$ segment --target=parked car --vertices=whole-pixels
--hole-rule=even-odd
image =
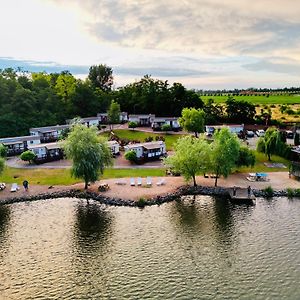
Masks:
[[[256,135],[259,137],[263,137],[265,135],[265,131],[262,129],[260,129],[256,131]]]
[[[286,137],[290,139],[293,139],[294,137],[294,136],[293,132],[288,130],[287,132],[286,130]]]
[[[255,137],[253,136],[255,135],[253,131],[249,130],[246,131],[246,136],[249,138]]]

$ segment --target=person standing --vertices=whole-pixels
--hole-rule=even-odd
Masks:
[[[27,190],[28,192],[28,186],[29,184],[27,180],[24,180],[23,182],[23,186],[26,192]]]
[[[251,194],[251,186],[248,186],[247,190],[248,192],[248,198],[250,198]]]
[[[236,194],[236,189],[237,191],[236,186],[234,186],[233,189],[233,195],[235,198]]]

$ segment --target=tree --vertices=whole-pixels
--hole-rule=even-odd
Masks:
[[[288,156],[289,154],[289,150],[287,146],[282,140],[280,132],[275,128],[268,128],[264,136],[259,139],[257,146],[257,151],[260,152],[264,153],[268,156],[268,160],[271,161],[271,156],[275,154],[279,155]]]
[[[24,161],[28,161],[29,163],[33,163],[32,162],[36,156],[35,153],[29,150],[28,150],[24,152],[20,155],[20,159]]]
[[[64,149],[67,157],[73,161],[71,171],[72,176],[76,178],[82,178],[85,183],[85,189],[88,189],[88,182],[94,182],[99,179],[100,175],[102,175],[105,168],[112,165],[112,157],[111,152],[107,144],[106,140],[97,136],[96,128],[92,127],[89,128],[83,125],[75,125],[72,130],[68,136],[64,145]]]
[[[188,131],[193,132],[194,132],[196,138],[197,136],[198,138],[198,133],[204,132],[204,123],[205,115],[203,111],[204,110],[192,108],[184,108],[182,111],[182,115],[179,119],[179,123],[181,127]]]
[[[236,165],[237,159],[239,155],[240,144],[236,136],[230,132],[228,128],[222,128],[221,130],[216,132],[213,136],[214,140],[211,145],[211,169],[216,176],[215,181],[215,186],[217,186],[217,181],[219,176],[223,176],[226,178],[232,171],[232,170]]]
[[[112,68],[104,64],[99,64],[101,65],[94,65],[89,68],[89,72],[88,77],[93,87],[101,89],[103,91],[111,91],[111,90],[113,83],[113,72]]]
[[[161,130],[166,132],[171,131],[172,128],[171,127],[169,124],[164,124],[161,126]]]
[[[120,122],[120,105],[116,102],[113,99],[112,101],[108,111],[108,120],[109,124],[116,124]]]
[[[133,150],[129,150],[131,151],[127,151],[125,154],[125,159],[131,162],[136,162],[137,160],[137,156],[135,151]]]
[[[4,170],[5,165],[5,161],[1,156],[0,159],[0,176]]]
[[[253,167],[255,165],[256,159],[254,151],[250,149],[247,147],[240,147],[239,152],[238,159],[236,163],[237,168],[238,167],[245,166],[249,167],[249,166]]]
[[[6,157],[7,153],[7,148],[2,144],[0,144],[0,158],[2,158]]]
[[[132,128],[134,130],[137,126],[138,124],[136,122],[132,121],[131,120],[128,124],[128,128]]]
[[[174,147],[175,154],[164,159],[164,164],[169,167],[173,170],[182,174],[187,181],[193,179],[194,186],[197,186],[196,179],[196,175],[201,172],[204,173],[208,170],[210,160],[209,147],[208,143],[203,139],[198,139],[191,136],[185,136],[185,137],[178,139]]]

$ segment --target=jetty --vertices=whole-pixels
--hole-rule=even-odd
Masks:
[[[256,202],[256,198],[251,189],[249,194],[248,188],[232,187],[234,188],[229,189],[229,192],[230,200],[235,203],[245,204],[249,204],[254,205]]]

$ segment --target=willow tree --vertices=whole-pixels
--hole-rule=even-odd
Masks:
[[[76,178],[82,178],[85,183],[85,189],[87,189],[89,182],[93,182],[97,181],[102,174],[105,168],[112,165],[112,156],[106,140],[97,136],[96,128],[92,127],[89,128],[83,125],[78,124],[73,127],[64,144],[64,149],[67,157],[73,161],[71,171],[71,175]]]
[[[191,136],[188,136],[178,139],[174,146],[174,155],[168,157],[164,159],[164,164],[172,169],[177,172],[181,173],[186,181],[193,179],[194,186],[197,186],[196,179],[196,175],[201,173],[204,174],[207,170],[210,164],[210,159],[209,146],[206,140],[202,139],[197,139]]]
[[[239,157],[240,144],[236,136],[230,132],[227,128],[223,128],[214,134],[214,140],[211,145],[211,171],[216,175],[215,182],[215,186],[217,186],[217,180],[219,176],[224,176],[225,178],[231,173],[233,169],[236,165]]]

